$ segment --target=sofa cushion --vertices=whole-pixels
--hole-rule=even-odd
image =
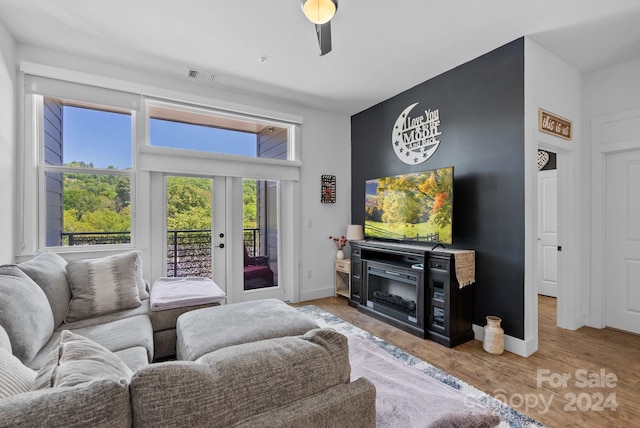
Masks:
[[[315,329],[302,336],[292,336],[242,344],[221,349],[207,354],[195,362],[179,361],[151,364],[135,373],[131,380],[130,388],[135,426],[149,427],[158,426],[194,426],[225,427],[232,426],[237,422],[327,390],[335,386],[349,383],[350,370],[346,337],[330,329]],[[167,406],[167,397],[171,397],[172,404]]]
[[[147,287],[142,277],[141,255],[140,251],[131,251],[126,253],[95,259],[72,260],[68,262],[67,269],[72,295],[65,321],[69,322],[133,308],[141,305],[139,289]]]
[[[71,387],[98,379],[123,378],[129,381],[133,373],[120,358],[102,346],[80,335],[65,330],[60,335],[58,347],[51,351],[47,361],[39,371],[32,388],[35,390],[40,389],[62,387]]]
[[[149,364],[148,356],[146,348],[142,346],[133,347],[114,352],[127,366],[133,372],[134,372],[145,366]]]
[[[2,399],[29,391],[34,382],[37,373],[27,367],[6,349],[0,347],[0,399]]]
[[[376,427],[376,390],[374,385],[365,378],[360,378],[350,383],[338,385],[317,394],[312,395],[285,405],[273,408],[263,413],[245,419],[233,425],[233,428],[251,428],[258,427],[268,428],[332,427],[367,428]],[[449,426],[449,428],[463,428],[459,426]],[[395,426],[407,426],[405,425],[391,425]],[[470,428],[467,424],[463,427]]]
[[[122,311],[114,312],[106,314],[71,322],[64,323],[56,329],[58,331],[67,330],[71,330],[73,331],[82,328],[91,327],[116,321],[122,319],[143,315],[150,315],[150,301],[148,299],[142,301],[141,305],[135,308],[127,309]]]
[[[33,391],[0,400],[0,428],[31,427],[61,428],[76,427],[104,428],[123,427],[132,427],[129,389],[125,379],[103,379],[86,383],[70,388],[58,388]]]
[[[122,319],[143,315],[150,315],[150,299],[142,300],[142,304],[138,307],[110,313],[76,321],[65,323],[57,328],[56,331],[69,330],[73,331],[82,328],[91,327],[116,321]]]
[[[18,264],[18,267],[30,277],[33,281],[37,283],[44,292],[51,306],[54,318],[54,329],[63,323],[71,297],[71,291],[68,280],[66,269],[67,261],[54,252],[44,252],[37,255],[31,260]]]
[[[0,266],[0,318],[0,324],[4,327],[11,343],[13,354],[23,362],[29,362],[48,341],[54,329],[54,319],[52,311],[46,296],[42,289],[18,267],[14,265]]]
[[[153,341],[153,333],[150,320],[147,315],[137,315],[95,325],[89,327],[77,328],[69,331],[75,333],[87,338],[103,346],[112,352],[118,352],[133,347],[140,346],[146,349],[147,357],[148,362],[152,361],[154,348]],[[58,344],[59,337],[64,329],[59,327],[52,335],[49,341],[32,361],[27,365],[31,368],[36,370],[40,369],[47,359],[49,354]]]
[[[12,353],[12,349],[10,339],[4,328],[0,324],[0,348],[4,349]]]

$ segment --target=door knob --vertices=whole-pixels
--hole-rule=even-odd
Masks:
[[[216,247],[220,248],[224,248],[226,246],[224,245],[226,244],[222,243],[216,246]]]

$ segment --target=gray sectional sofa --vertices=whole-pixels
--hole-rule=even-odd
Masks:
[[[331,330],[314,329],[302,336],[283,337],[230,346],[206,354],[194,361],[170,361],[154,363],[154,357],[175,355],[175,328],[178,315],[198,307],[181,308],[158,312],[150,311],[148,288],[143,280],[139,252],[134,251],[105,258],[67,262],[55,253],[45,252],[22,264],[0,266],[0,427],[29,426],[63,427],[76,426],[106,427],[147,426],[188,427],[201,426],[375,426],[375,387],[364,378],[350,383],[347,338]]]

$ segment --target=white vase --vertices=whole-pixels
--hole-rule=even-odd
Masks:
[[[344,259],[345,255],[343,250],[338,250],[336,255],[336,259]]]
[[[500,325],[502,319],[496,316],[486,316],[487,323],[483,330],[483,349],[490,354],[501,355],[504,351],[504,332]]]

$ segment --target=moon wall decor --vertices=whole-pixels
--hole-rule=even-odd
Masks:
[[[443,133],[439,130],[440,122],[439,109],[432,110],[430,109],[424,111],[424,114],[416,117],[411,117],[410,114],[413,109],[418,103],[417,102],[407,107],[406,107],[396,120],[392,133],[392,146],[395,153],[398,158],[405,163],[411,165],[416,165],[426,161],[434,154],[440,143],[438,137]]]

